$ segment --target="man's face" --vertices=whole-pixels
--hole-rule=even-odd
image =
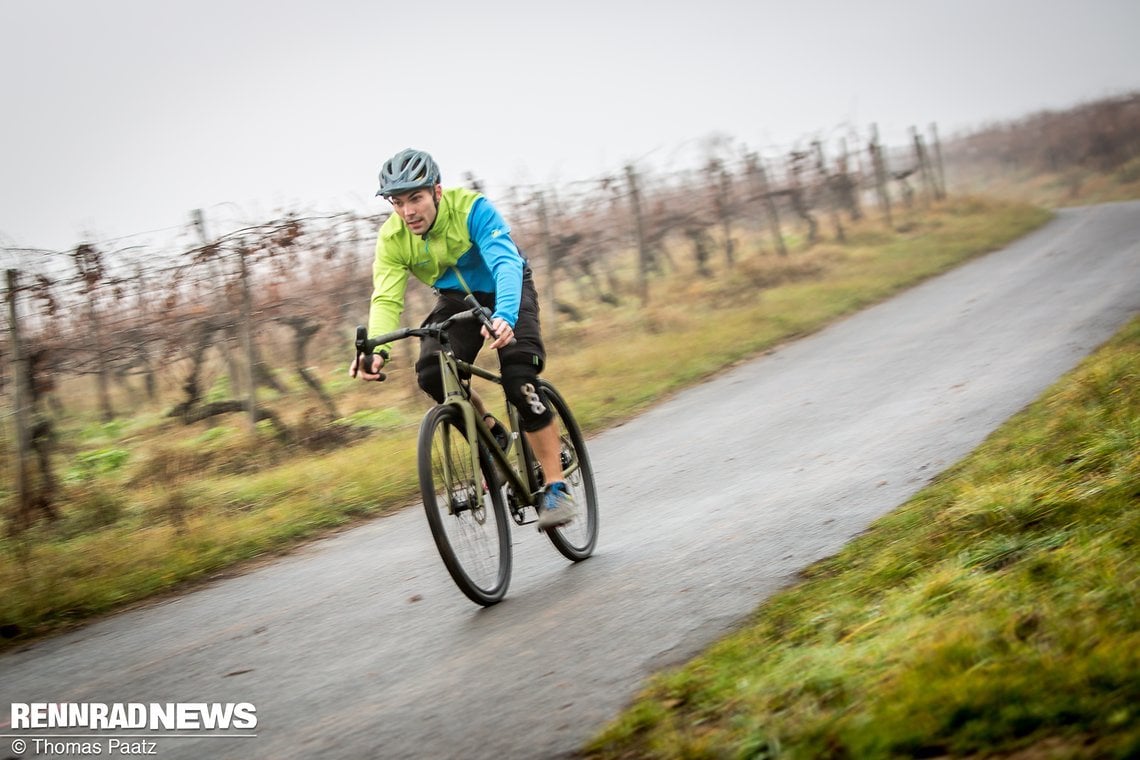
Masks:
[[[388,199],[396,213],[407,225],[414,234],[422,235],[428,231],[435,220],[438,210],[436,205],[441,193],[441,186],[437,185],[433,188],[423,188],[391,196]]]

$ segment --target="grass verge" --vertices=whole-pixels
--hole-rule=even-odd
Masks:
[[[976,452],[834,556],[807,569],[802,582],[765,602],[749,624],[685,666],[656,676],[633,704],[587,747],[590,758],[861,758],[983,756],[1092,758],[1140,756],[1140,355],[1140,322],[1138,318],[1035,403],[992,435]]]
[[[104,474],[88,466],[79,485],[70,488],[64,518],[59,525],[40,525],[17,538],[0,538],[0,647],[60,629],[191,581],[207,578],[238,563],[280,551],[354,521],[391,511],[415,499],[415,427],[424,401],[416,399],[414,407],[388,410],[382,434],[320,455],[275,457],[268,438],[239,445],[217,430],[181,432],[168,419],[148,432],[135,423],[101,431],[99,463],[140,461],[133,476],[129,465]],[[587,320],[563,326],[554,340],[547,375],[562,389],[586,431],[596,431],[635,414],[666,395],[792,337],[806,333],[975,256],[999,248],[1048,220],[1050,213],[1026,205],[957,198],[930,211],[904,218],[897,230],[886,230],[871,219],[849,231],[847,242],[822,244],[781,257],[748,245],[735,266],[704,279],[682,271],[654,282],[651,303],[643,307],[632,299],[617,309],[597,306]],[[212,460],[228,465],[221,471],[179,473],[187,449],[198,459],[214,446]],[[411,383],[396,369],[391,387],[372,390],[372,403],[386,405]],[[189,448],[175,449],[178,436],[188,437]]]

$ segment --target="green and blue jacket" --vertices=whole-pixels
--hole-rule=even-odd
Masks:
[[[492,293],[496,296],[493,318],[501,318],[514,327],[518,317],[525,261],[510,235],[510,229],[494,206],[483,195],[464,188],[449,188],[442,192],[436,219],[426,236],[422,237],[412,232],[397,214],[392,214],[379,229],[373,268],[373,283],[368,330],[370,335],[380,335],[397,329],[404,306],[404,298],[409,274],[436,289]]]

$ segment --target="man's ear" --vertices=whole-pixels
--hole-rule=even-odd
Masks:
[[[440,201],[442,194],[442,189],[443,191],[442,184],[435,184],[434,192],[435,200],[437,203]]]

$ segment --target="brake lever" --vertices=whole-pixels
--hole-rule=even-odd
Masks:
[[[464,299],[472,308],[472,310],[476,315],[492,337],[496,336],[496,332],[494,328],[490,309],[479,303],[473,294],[468,294]],[[518,341],[513,335],[508,345],[512,345]]]
[[[357,326],[355,342],[355,346],[357,353],[357,373],[365,370],[365,362],[367,362],[367,369],[371,370],[371,361],[374,353],[369,345],[368,336],[366,326]],[[379,372],[375,382],[383,382],[386,378],[386,373]],[[387,359],[386,352],[381,351],[381,355],[385,360]],[[351,375],[355,378],[357,374]]]
[[[493,323],[491,317],[491,310],[479,303],[473,294],[468,294],[464,299],[466,303],[471,306],[473,311],[483,325],[494,334],[493,329]]]

